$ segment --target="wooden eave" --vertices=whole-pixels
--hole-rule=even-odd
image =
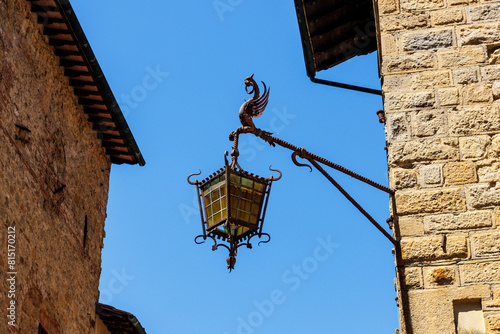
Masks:
[[[69,79],[69,85],[73,87],[74,93],[78,98],[78,103],[83,106],[83,111],[88,115],[88,119],[106,151],[112,163],[119,164],[138,164],[143,166],[145,162],[127,123],[98,63],[68,0],[27,0],[31,5],[31,11],[37,14],[37,22],[43,26],[43,34],[47,36],[49,45],[53,47],[55,55],[59,58],[59,63],[64,69],[64,73]]]
[[[358,55],[363,55],[377,50],[377,42],[373,3],[372,0],[294,0],[295,4],[308,76],[313,78],[317,72],[330,68]]]
[[[109,332],[113,334],[146,334],[145,330],[140,323],[136,317],[132,314],[128,312],[117,309],[111,306],[105,304],[97,303],[96,306],[96,313],[106,326]]]

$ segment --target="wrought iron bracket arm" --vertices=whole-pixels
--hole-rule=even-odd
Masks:
[[[229,140],[234,141],[233,152],[237,152],[238,138],[241,133],[251,133],[267,142],[272,146],[278,145],[293,151],[292,156],[292,160],[296,166],[307,166],[313,171],[310,165],[298,163],[297,156],[306,160],[319,171],[359,210],[396,248],[399,248],[399,242],[377,223],[374,218],[370,215],[325,171],[319,164],[320,163],[337,170],[387,193],[392,196],[396,192],[389,188],[373,181],[346,168],[321,157],[313,154],[302,148],[275,137],[270,133],[256,128],[251,129],[247,127],[240,127],[229,135]],[[237,155],[233,157],[233,163],[237,164]]]
[[[395,191],[385,186],[375,182],[344,167],[334,163],[324,158],[309,152],[305,149],[294,145],[281,139],[274,137],[270,133],[257,128],[253,129],[246,129],[249,127],[239,127],[238,129],[230,133],[229,140],[234,141],[233,150],[237,150],[239,133],[251,133],[267,142],[272,146],[278,145],[293,151],[292,159],[296,162],[295,156],[298,156],[305,159],[310,159],[314,160],[339,171],[372,186],[389,194],[393,195]]]

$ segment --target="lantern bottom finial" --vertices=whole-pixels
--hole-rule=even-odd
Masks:
[[[231,272],[234,268],[235,262],[236,264],[236,260],[235,256],[230,256],[226,259],[228,266],[229,272]]]

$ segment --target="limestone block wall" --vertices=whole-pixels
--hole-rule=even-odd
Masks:
[[[94,333],[95,305],[97,301],[109,179],[110,162],[99,142],[64,75],[64,71],[37,22],[35,14],[31,13],[29,0],[0,0],[0,277],[0,333],[38,333],[39,323],[51,334],[80,333]],[[8,270],[7,241],[8,230],[15,226],[15,281],[13,298],[7,293],[12,287],[6,276]],[[8,325],[8,307],[15,301],[15,326]]]
[[[394,214],[396,218],[394,232],[401,239],[402,259],[400,274],[399,294],[402,333],[500,333],[500,1],[488,0],[375,0],[379,33],[380,70],[386,117],[386,132],[390,186],[396,190]]]

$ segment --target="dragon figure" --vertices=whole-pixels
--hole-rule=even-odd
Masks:
[[[258,86],[256,82],[253,78],[253,74],[245,78],[245,89],[248,94],[254,94],[254,96],[248,100],[243,103],[239,110],[239,117],[244,130],[250,132],[254,132],[256,128],[253,122],[252,118],[261,116],[263,112],[267,105],[269,97],[269,91],[266,86],[264,82],[262,81],[264,88],[264,92],[262,96],[260,96],[260,92]],[[252,87],[251,91],[248,90],[249,87]]]

